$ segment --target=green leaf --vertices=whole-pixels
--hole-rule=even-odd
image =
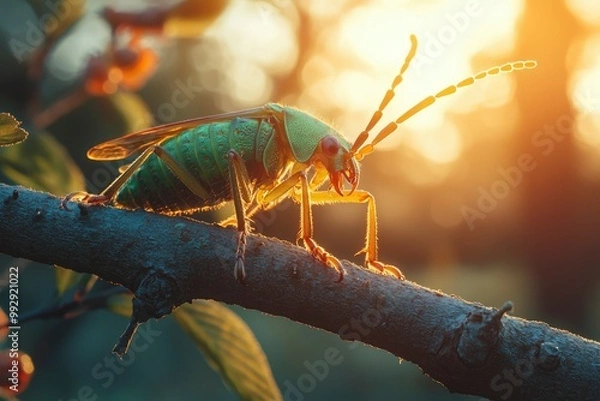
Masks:
[[[5,113],[0,113],[0,147],[14,145],[22,142],[28,137],[28,133],[18,126],[22,124],[14,118],[11,114]]]
[[[283,399],[275,382],[269,365],[260,345],[249,328],[239,316],[223,305],[214,301],[196,300],[191,304],[185,304],[179,307],[173,314],[177,321],[205,355],[211,366],[221,374],[224,379],[243,400],[252,401],[260,400],[271,401]]]
[[[58,266],[55,266],[55,276],[57,291],[59,297],[63,295],[66,291],[73,287],[79,280],[80,275],[75,271]]]
[[[115,295],[109,297],[106,302],[107,308],[110,311],[117,314],[128,318],[131,317],[133,309],[132,304],[133,293],[123,293]]]
[[[99,277],[88,273],[81,273],[55,265],[55,275],[57,291],[59,297],[63,296],[67,291],[73,287],[76,287],[74,293],[75,296],[84,296],[89,293]]]
[[[3,178],[13,183],[39,190],[43,190],[61,196],[84,188],[84,178],[78,167],[72,160],[64,148],[48,133],[42,132],[32,136],[24,143],[0,150],[0,182]]]

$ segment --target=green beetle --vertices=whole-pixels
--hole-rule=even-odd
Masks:
[[[309,252],[326,265],[339,271],[339,281],[344,277],[340,261],[313,240],[312,204],[367,203],[367,231],[364,251],[366,267],[404,278],[399,269],[379,261],[377,254],[377,221],[375,200],[369,192],[357,189],[360,173],[358,162],[403,122],[441,98],[490,75],[536,67],[535,61],[516,61],[479,73],[424,99],[382,129],[370,144],[364,145],[370,132],[380,119],[416,52],[417,42],[413,34],[411,49],[402,67],[367,126],[352,145],[331,126],[300,110],[272,103],[257,108],[176,122],[133,133],[100,144],[88,150],[88,158],[95,160],[121,160],[142,149],[142,154],[99,195],[75,191],[64,198],[63,207],[71,198],[91,204],[108,204],[129,209],[140,209],[165,214],[182,214],[217,208],[226,202],[234,201],[235,214],[223,224],[237,224],[238,238],[234,276],[243,283],[245,277],[244,256],[248,229],[247,219],[262,209],[269,209],[290,196],[301,205],[301,214],[299,238]],[[328,181],[329,188],[321,190]]]

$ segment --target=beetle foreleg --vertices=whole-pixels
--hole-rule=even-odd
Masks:
[[[313,225],[311,203],[311,198],[309,184],[305,174],[301,174],[299,178],[301,185],[301,197],[300,201],[301,207],[301,220],[299,237],[304,242],[305,246],[314,256],[325,264],[336,269],[339,274],[338,282],[343,280],[344,275],[344,271],[339,260],[328,252],[314,241],[313,236]]]
[[[315,242],[313,238],[312,212],[311,209],[310,190],[313,186],[320,186],[323,180],[319,178],[319,182],[312,182],[309,184],[305,171],[298,171],[287,178],[267,193],[258,201],[266,205],[276,204],[282,199],[291,194],[293,198],[301,204],[301,220],[299,237],[304,243],[307,250],[320,261],[328,266],[337,270],[339,274],[338,282],[343,280],[344,271],[341,264],[338,259],[329,253]],[[293,191],[299,182],[301,185],[301,190],[299,194]]]
[[[342,196],[332,191],[316,191],[311,194],[312,200],[315,204],[350,203],[367,203],[367,230],[365,242],[365,247],[356,254],[365,253],[365,267],[377,269],[378,271],[390,273],[400,279],[405,278],[399,269],[394,266],[385,264],[377,260],[378,256],[377,241],[377,219],[375,199],[369,192],[361,190],[357,190],[350,195]]]

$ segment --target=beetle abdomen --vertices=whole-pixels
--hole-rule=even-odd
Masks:
[[[164,141],[160,146],[194,177],[210,195],[208,199],[202,199],[195,195],[185,186],[156,154],[152,154],[131,176],[116,194],[114,204],[133,209],[140,208],[150,211],[167,214],[191,213],[200,210],[205,210],[217,207],[223,203],[232,199],[230,186],[227,153],[232,149],[239,153],[245,163],[250,179],[255,185],[259,185],[269,178],[263,162],[265,150],[273,147],[268,144],[276,138],[276,128],[266,120],[245,119],[237,118],[233,120],[202,125],[184,132],[177,136]]]

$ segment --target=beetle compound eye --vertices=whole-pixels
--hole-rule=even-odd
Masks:
[[[335,156],[338,152],[340,148],[340,143],[336,137],[330,135],[323,138],[322,143],[322,148],[325,154],[329,157]]]

